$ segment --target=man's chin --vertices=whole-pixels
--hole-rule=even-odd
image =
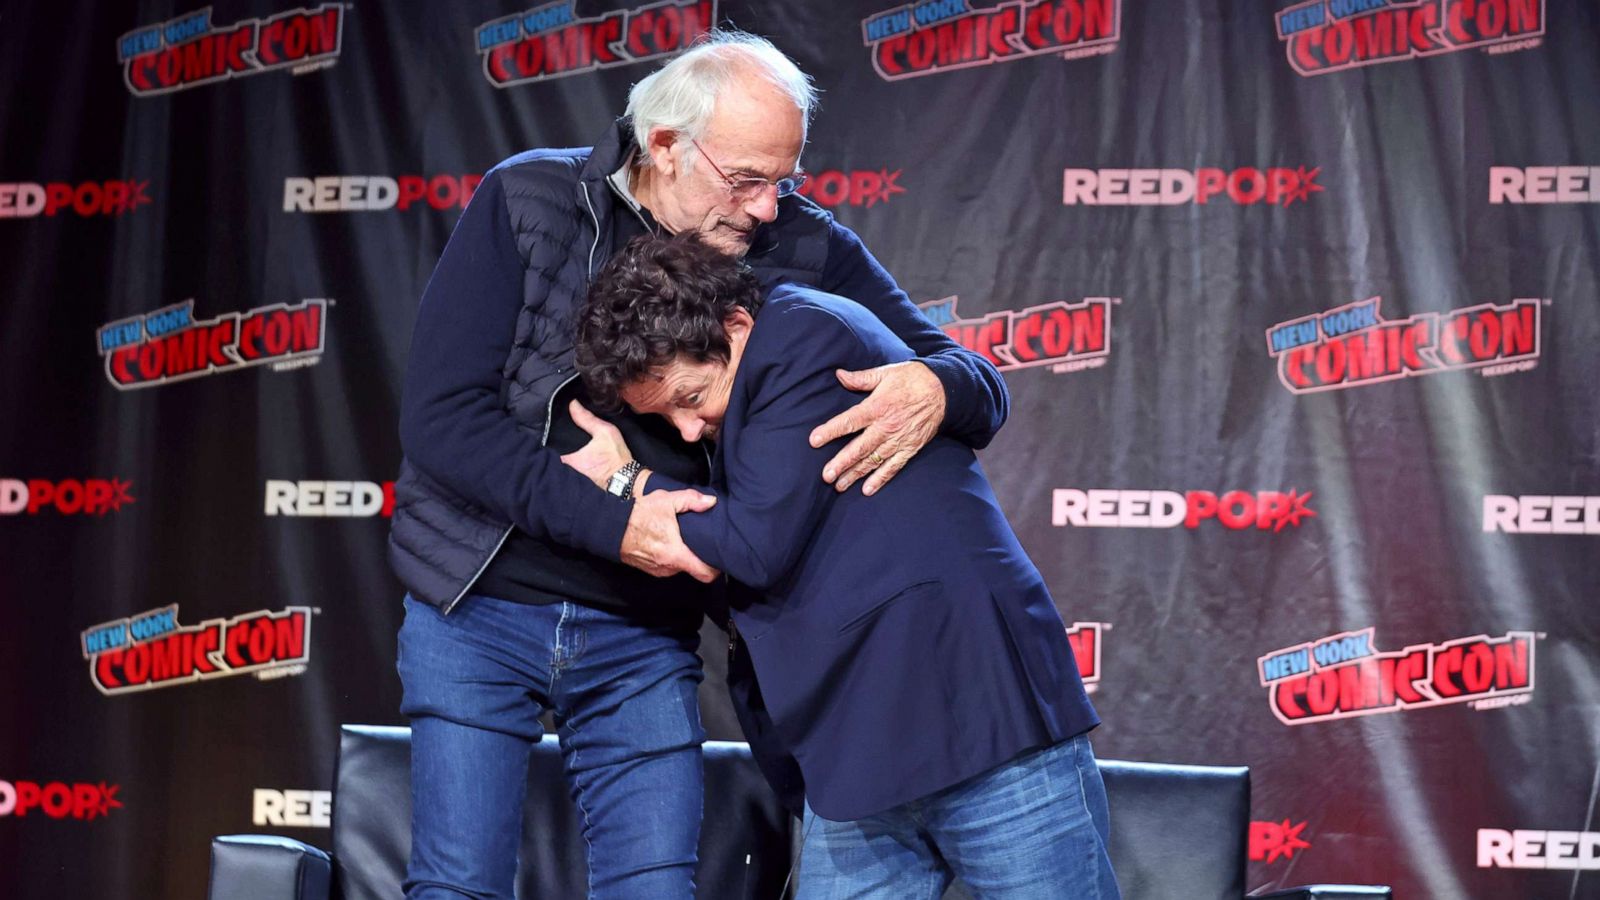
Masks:
[[[702,240],[713,248],[728,255],[742,257],[747,253],[751,245],[752,233],[739,231],[727,228],[720,228],[713,231],[702,233]]]

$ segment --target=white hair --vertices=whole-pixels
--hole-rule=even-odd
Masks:
[[[654,128],[664,128],[678,133],[683,139],[698,139],[704,135],[718,97],[727,86],[745,81],[751,75],[762,78],[791,99],[802,114],[802,142],[818,97],[810,77],[766,38],[740,31],[713,30],[697,44],[636,84],[629,93],[626,114],[632,119],[640,166],[651,164],[647,137]]]

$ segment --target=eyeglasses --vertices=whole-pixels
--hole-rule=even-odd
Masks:
[[[734,198],[742,201],[754,198],[768,187],[775,187],[779,198],[786,197],[795,193],[804,183],[809,175],[803,171],[797,171],[789,176],[776,181],[754,176],[746,176],[735,179],[725,174],[695,139],[691,138],[692,143],[719,177],[723,180],[730,193]]]

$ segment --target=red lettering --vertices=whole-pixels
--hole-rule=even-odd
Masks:
[[[435,209],[443,210],[456,205],[464,205],[461,196],[460,185],[454,177],[447,175],[437,175],[429,181],[427,201]]]
[[[46,505],[55,502],[55,486],[52,482],[41,479],[29,479],[28,484],[28,514],[35,514]]]
[[[1323,669],[1308,676],[1306,693],[1307,705],[1311,713],[1318,716],[1328,715],[1337,711],[1339,696],[1339,674],[1337,669]]]
[[[994,348],[1005,344],[1009,313],[1000,313],[988,317],[980,323],[960,322],[944,326],[943,330],[951,337],[964,347],[980,354],[997,366],[1006,363],[997,354]]]
[[[1088,679],[1096,676],[1097,630],[1092,628],[1083,628],[1076,631],[1069,631],[1067,635],[1079,673],[1082,678]]]
[[[97,685],[102,689],[122,687],[123,683],[118,679],[116,673],[120,670],[121,662],[124,651],[120,649],[99,654],[94,661],[94,675]]]
[[[1082,309],[1071,311],[1073,336],[1072,353],[1098,352],[1105,349],[1107,329],[1105,323],[1107,304],[1102,302],[1095,302]]]
[[[272,652],[274,640],[274,635],[270,618],[262,618],[252,622],[248,628],[249,640],[249,653],[253,664],[263,664],[272,660]]]
[[[406,175],[398,178],[399,198],[396,204],[401,211],[406,210],[414,202],[423,198],[426,190],[426,182],[420,176]]]
[[[1223,495],[1218,504],[1218,520],[1226,527],[1237,530],[1247,528],[1254,522],[1256,511],[1255,499],[1249,492],[1233,491]]]
[[[882,189],[882,178],[879,174],[869,171],[859,171],[852,173],[850,179],[850,201],[852,205],[862,205],[868,203],[868,198],[875,199]]]
[[[44,786],[42,794],[42,808],[45,814],[53,818],[63,818],[70,814],[72,797],[70,788],[66,784],[59,782],[51,782]]]
[[[301,613],[292,613],[274,619],[272,632],[275,643],[272,649],[272,660],[286,660],[299,658],[305,655],[305,615]]]
[[[102,515],[109,510],[114,493],[111,483],[104,479],[88,479],[85,483],[85,497],[84,512]]]
[[[73,805],[72,814],[74,818],[83,819],[93,819],[98,809],[102,794],[97,786],[90,784],[79,783],[73,786]]]
[[[226,646],[224,654],[224,660],[230,668],[239,669],[247,667],[251,663],[245,655],[249,647],[251,620],[241,620],[229,625],[225,638]]]
[[[56,499],[55,504],[58,511],[65,514],[75,514],[82,510],[84,494],[81,482],[74,479],[67,479],[60,482],[56,487]]]
[[[1307,681],[1306,677],[1299,677],[1275,684],[1270,687],[1272,703],[1285,719],[1291,720],[1302,719],[1309,714],[1299,701],[1305,694]]]
[[[138,643],[128,648],[124,654],[122,662],[122,672],[130,685],[142,685],[148,681],[150,665],[149,650],[146,644]]]
[[[32,808],[38,805],[40,800],[40,787],[36,782],[20,781],[16,783],[17,792],[16,809],[16,815],[23,816]]]
[[[1254,168],[1248,167],[1234,170],[1228,178],[1227,189],[1229,197],[1237,203],[1245,205],[1252,205],[1262,199],[1266,192],[1266,180],[1261,171]],[[1251,184],[1250,188],[1243,187],[1247,181]]]
[[[1346,351],[1343,339],[1334,339],[1317,347],[1316,362],[1316,375],[1321,384],[1336,384],[1343,381],[1346,368]]]
[[[46,196],[45,216],[53,216],[58,211],[72,202],[74,194],[73,187],[69,184],[57,182],[45,184]]]
[[[884,77],[892,79],[901,75],[906,71],[900,63],[899,58],[904,52],[906,41],[905,35],[901,34],[881,42],[876,47],[874,53],[875,64],[878,70]]]
[[[255,43],[255,25],[243,25],[226,36],[225,63],[226,70],[230,72],[240,72],[248,70],[252,67],[243,54]]]
[[[1257,499],[1258,509],[1256,519],[1256,528],[1261,529],[1266,529],[1273,526],[1283,514],[1289,511],[1292,506],[1287,495],[1280,492],[1262,492]]]
[[[213,624],[198,632],[193,640],[192,651],[192,660],[194,671],[202,673],[212,673],[221,671],[217,665],[212,661],[211,655],[217,651],[220,645],[221,637],[221,626]]]
[[[1209,491],[1190,491],[1185,494],[1186,504],[1185,527],[1192,528],[1197,527],[1200,520],[1214,516],[1217,511],[1217,499],[1215,494]]]

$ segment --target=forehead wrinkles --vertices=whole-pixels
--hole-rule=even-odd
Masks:
[[[671,403],[681,394],[698,385],[695,380],[697,373],[683,369],[664,370],[656,369],[648,372],[623,392],[632,395],[638,401],[637,405],[645,407],[663,406]]]
[[[754,76],[753,81],[733,86],[717,98],[701,143],[708,139],[718,146],[707,146],[712,153],[726,154],[726,161],[720,155],[715,161],[732,175],[732,170],[764,177],[787,177],[797,164],[803,138],[802,118],[792,100],[775,87]]]

